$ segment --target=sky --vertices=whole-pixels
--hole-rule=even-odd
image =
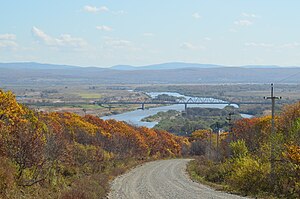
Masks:
[[[35,62],[87,66],[95,66],[106,67],[116,65],[133,65],[138,66],[169,62],[184,62],[208,64],[218,64],[231,66],[246,65],[267,65],[300,66],[300,0],[177,0],[91,0],[87,1],[79,0],[28,0],[24,1],[16,0],[0,0],[0,62]]]

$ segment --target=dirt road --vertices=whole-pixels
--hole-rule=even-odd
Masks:
[[[112,183],[112,190],[108,197],[111,199],[230,199],[243,198],[238,196],[216,191],[206,186],[196,183],[189,179],[189,178],[185,171],[186,169],[186,164],[191,160],[185,159],[174,159],[172,160],[164,160],[146,163],[119,177]]]

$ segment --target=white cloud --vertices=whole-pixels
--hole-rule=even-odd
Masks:
[[[0,40],[0,48],[4,48],[15,49],[19,46],[18,45],[15,41],[7,40]]]
[[[279,44],[275,45],[275,44],[260,42],[262,43],[251,42],[247,42],[249,43],[245,43],[245,46],[250,47],[257,47],[266,48],[283,49],[287,49],[287,48],[289,49],[296,48],[300,47],[300,43],[299,42],[295,42],[283,44]]]
[[[93,13],[108,12],[114,15],[120,15],[127,14],[127,12],[123,10],[114,11],[109,9],[108,7],[104,6],[99,7],[88,5],[87,5],[83,7],[83,10],[86,12]]]
[[[41,30],[35,27],[33,27],[32,30],[33,35],[42,41],[46,44],[49,45],[55,45],[58,41],[55,40],[57,39],[52,38],[45,33]]]
[[[108,10],[110,9],[105,6],[101,6],[103,7],[99,7],[99,11],[106,12],[110,11]]]
[[[209,37],[205,37],[204,40],[209,41],[213,40]]]
[[[98,12],[98,8],[94,6],[93,6],[88,5],[84,6],[84,11],[89,12],[95,13]]]
[[[200,14],[198,13],[194,13],[192,16],[196,19],[201,19],[202,18]]]
[[[111,27],[103,25],[99,26],[96,26],[96,28],[97,30],[106,31],[108,32],[113,30]]]
[[[281,46],[284,48],[293,48],[300,47],[300,43],[296,42],[292,42],[294,43],[288,43]]]
[[[87,12],[93,13],[102,12],[108,12],[109,10],[110,9],[105,6],[98,7],[89,5],[85,5],[87,6],[84,6],[83,10]]]
[[[234,22],[235,25],[242,26],[250,26],[254,23],[252,21],[248,20],[238,20]]]
[[[243,18],[244,17],[253,18],[257,18],[259,17],[255,14],[247,13],[242,13]]]
[[[0,40],[15,40],[16,39],[16,35],[14,34],[3,34],[1,35],[0,36]]]
[[[274,47],[274,44],[262,43],[248,42],[244,44],[246,45],[244,46],[251,47],[260,47],[267,48]]]
[[[77,38],[70,36],[72,35],[67,34],[63,34],[57,39],[56,39],[61,45],[66,46],[71,46],[77,48],[81,48],[87,45],[86,41],[85,41],[81,38]]]
[[[0,37],[0,48],[11,49],[15,50],[16,49],[18,48],[18,45],[15,40],[16,40],[16,35],[12,34],[1,34]]]
[[[57,47],[69,47],[73,48],[78,49],[85,47],[87,45],[86,41],[81,38],[72,37],[72,36],[68,34],[63,34],[58,37],[59,38],[55,38],[46,34],[45,32],[40,29],[36,28],[38,27],[33,27],[32,29],[32,33],[35,38],[37,38],[37,40],[48,46]]]
[[[188,50],[200,50],[198,49],[203,50],[206,48],[203,46],[198,46],[189,42],[185,42],[181,44],[180,47],[181,49]]]
[[[120,48],[133,47],[133,43],[131,41],[120,39],[108,37],[106,37],[105,40],[105,46],[110,47],[116,48]]]
[[[103,48],[108,51],[112,51],[113,52],[117,50],[128,52],[134,52],[142,50],[142,48],[137,46],[134,42],[124,39],[117,38],[111,37],[104,37],[104,41]]]
[[[143,32],[143,36],[148,37],[153,37],[154,35],[154,33],[148,32],[144,33]]]

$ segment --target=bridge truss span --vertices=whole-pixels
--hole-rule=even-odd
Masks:
[[[268,102],[250,102],[252,101],[246,102],[231,102],[218,99],[210,98],[201,98],[191,97],[193,98],[177,99],[179,100],[170,101],[154,100],[156,99],[141,101],[107,101],[109,100],[95,102],[95,104],[97,104],[101,106],[124,105],[141,105],[141,109],[145,110],[145,105],[172,105],[181,104],[185,106],[185,109],[187,109],[188,105],[208,105],[212,104],[217,105],[236,105],[238,106],[244,104],[271,104]]]

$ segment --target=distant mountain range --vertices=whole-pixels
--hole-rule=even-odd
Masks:
[[[211,64],[202,64],[194,63],[174,62],[148,65],[144,66],[119,65],[108,67],[99,67],[93,66],[83,67],[68,65],[48,64],[32,62],[19,62],[15,63],[0,63],[0,68],[8,68],[29,69],[64,69],[85,68],[96,68],[120,70],[170,70],[174,69],[195,68],[215,68],[232,67],[234,66],[230,66]],[[236,66],[234,67],[247,68],[280,68],[280,66],[272,65],[246,65],[244,66]]]
[[[177,62],[174,62],[170,63],[156,64],[144,66],[138,66],[122,65],[118,65],[110,67],[111,69],[120,70],[167,70],[174,69],[193,68],[216,68],[225,67],[225,66],[209,64],[205,64],[189,63]]]
[[[170,63],[156,64],[144,66],[138,66],[122,65],[118,65],[110,67],[111,69],[120,70],[166,70],[175,69],[194,68],[217,68],[230,67],[234,67],[232,66],[219,65],[211,64],[204,64],[192,63],[176,62],[172,62]],[[238,66],[236,67],[245,68],[280,68],[280,66],[272,65],[246,65],[244,66]]]
[[[17,85],[24,85],[28,84],[33,85],[52,84],[50,85],[75,84],[143,84],[186,84],[225,83],[267,83],[279,81],[284,79],[284,83],[300,83],[300,67],[282,67],[270,65],[271,66],[258,66],[254,65],[235,67],[207,64],[180,63],[180,62],[160,64],[136,67],[123,65],[114,66],[109,68],[89,67],[83,67],[63,65],[33,63],[0,63],[0,86],[12,84]]]
[[[78,66],[61,65],[53,64],[47,64],[32,62],[20,62],[16,63],[0,63],[0,68],[4,68],[11,69],[15,68],[16,69],[50,69],[73,69]]]

